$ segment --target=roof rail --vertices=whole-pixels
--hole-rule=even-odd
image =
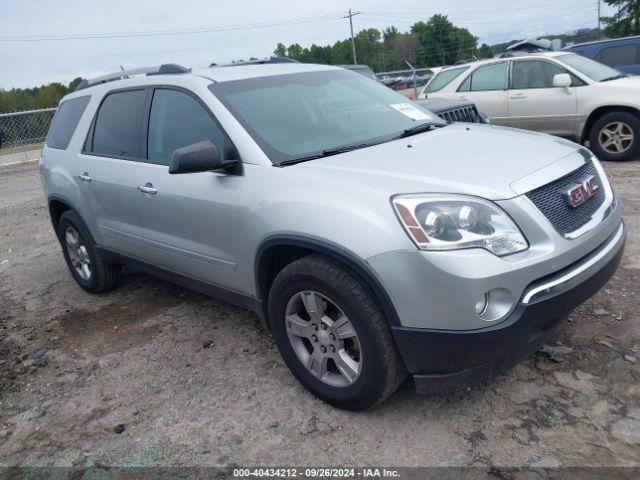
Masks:
[[[301,63],[294,59],[287,57],[283,57],[275,56],[270,58],[262,59],[245,61],[241,61],[227,64],[220,64],[212,63],[208,66],[213,67],[229,67],[234,66],[253,65],[268,64],[291,63]]]
[[[135,75],[147,75],[178,74],[187,73],[192,70],[176,64],[163,64],[159,66],[138,68],[137,69],[123,70],[91,79],[83,79],[78,85],[75,90],[77,91],[96,85],[106,83],[112,81],[129,78]]]

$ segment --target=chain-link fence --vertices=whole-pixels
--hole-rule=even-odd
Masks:
[[[44,109],[0,114],[0,164],[7,164],[23,162],[37,159],[47,134],[51,122],[55,113],[55,108]]]

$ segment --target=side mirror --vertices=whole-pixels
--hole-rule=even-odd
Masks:
[[[572,84],[572,80],[569,74],[567,73],[561,73],[563,74],[558,74],[554,75],[553,80],[553,86],[559,88],[567,88],[571,86]]]
[[[217,171],[231,169],[237,165],[237,160],[223,161],[217,148],[210,140],[204,140],[175,150],[172,156],[169,167],[169,174],[175,174],[192,173],[210,171]]]

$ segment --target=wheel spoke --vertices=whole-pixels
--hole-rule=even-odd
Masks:
[[[77,241],[78,243],[77,233],[75,230],[70,228],[71,229],[67,229],[65,236],[65,240],[66,240],[68,246],[72,248],[77,248]]]
[[[306,365],[309,371],[315,376],[320,379],[327,375],[328,371],[328,357],[322,354],[319,348],[315,348],[313,352],[309,357]]]
[[[320,297],[313,292],[301,292],[301,296],[304,307],[307,313],[312,321],[320,322],[324,314],[325,307],[322,305],[322,301]]]
[[[85,276],[85,279],[87,279],[91,276],[91,272],[89,264],[85,263],[83,263],[81,268]]]
[[[349,383],[353,383],[353,382],[357,377],[359,373],[359,364],[349,356],[347,352],[344,349],[339,351],[337,355],[335,355],[334,360],[337,367],[343,376]]]
[[[355,331],[351,323],[345,314],[341,314],[339,318],[334,322],[333,327],[337,334],[337,338],[342,340],[355,337],[356,335]]]
[[[301,318],[297,314],[293,314],[286,317],[286,324],[287,332],[291,335],[307,338],[311,337],[314,331],[311,326],[309,322],[307,322]]]

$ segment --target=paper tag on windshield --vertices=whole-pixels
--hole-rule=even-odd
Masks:
[[[431,118],[428,114],[417,108],[413,105],[409,103],[401,103],[397,104],[390,104],[389,106],[394,109],[406,116],[414,120],[427,120]]]

